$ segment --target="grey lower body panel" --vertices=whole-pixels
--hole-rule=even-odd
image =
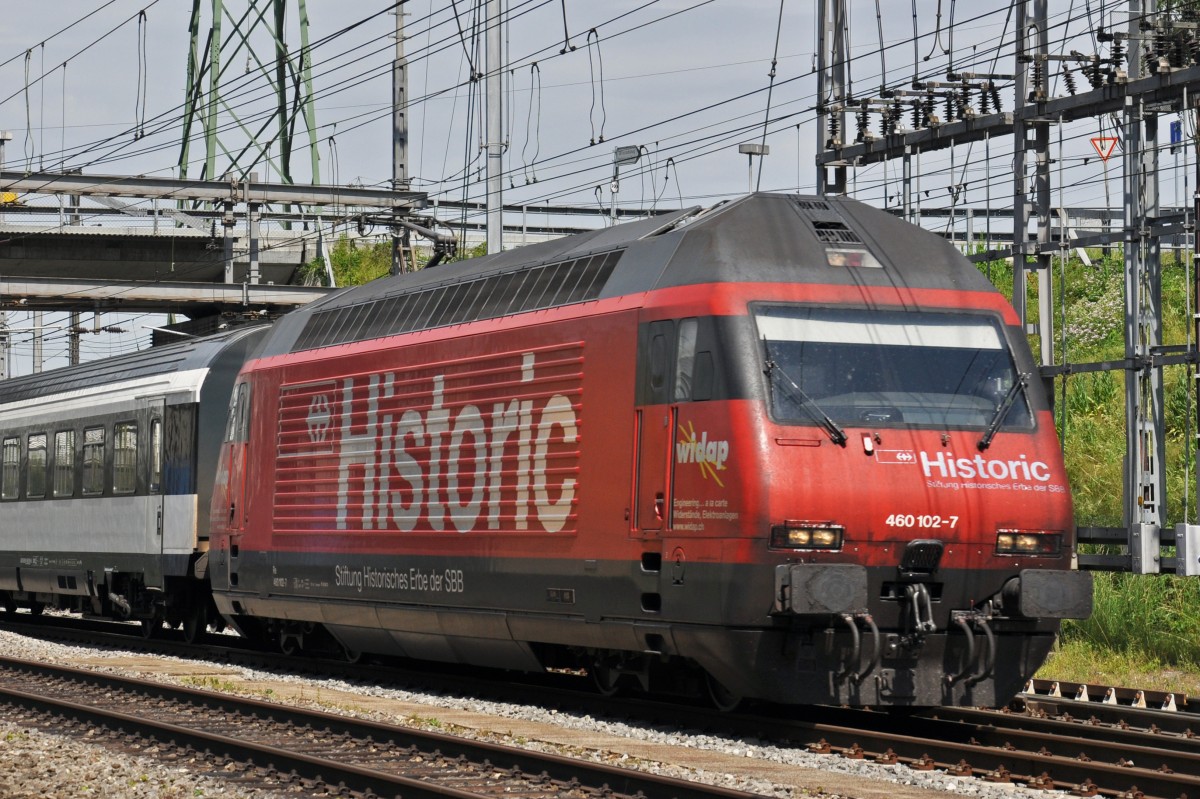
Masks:
[[[735,694],[782,703],[837,703],[879,705],[1003,704],[1020,690],[1049,653],[1058,627],[1057,619],[1007,619],[987,627],[953,623],[953,614],[971,606],[964,593],[979,595],[984,584],[998,595],[1017,574],[968,572],[947,575],[945,584],[931,592],[933,630],[913,632],[907,601],[882,601],[889,575],[871,571],[867,580],[852,580],[853,592],[867,591],[866,608],[877,626],[850,615],[826,612],[829,598],[847,593],[840,588],[824,590],[820,615],[781,614],[774,609],[775,566],[767,564],[690,564],[686,581],[644,572],[639,562],[581,562],[573,560],[491,560],[416,556],[360,558],[350,564],[328,555],[240,552],[238,587],[216,592],[217,609],[225,615],[324,625],[347,650],[521,670],[540,670],[539,651],[548,646],[677,658],[700,666]],[[427,581],[421,575],[441,575],[441,582]]]

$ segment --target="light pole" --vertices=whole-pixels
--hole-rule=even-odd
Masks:
[[[12,131],[4,130],[0,132],[0,172],[3,171],[5,160],[5,146],[7,142],[12,140],[13,136]],[[7,199],[7,197],[0,196],[0,208]],[[0,222],[5,218],[2,211],[0,209]]]
[[[8,379],[9,374],[10,346],[7,324],[6,312],[0,309],[0,380]],[[13,138],[12,131],[0,131],[0,172],[3,172],[5,144]],[[5,198],[0,197],[0,207],[1,209]],[[2,210],[0,210],[0,220],[4,219]]]
[[[612,181],[610,185],[611,196],[610,207],[610,216],[611,224],[616,225],[616,196],[619,189],[619,166],[636,164],[640,159],[642,146],[625,146],[614,148],[614,172]]]
[[[761,143],[744,143],[739,145],[739,153],[744,154],[748,156],[748,192],[752,193],[754,190],[753,165],[753,158],[756,156],[765,156],[769,154],[769,145]]]

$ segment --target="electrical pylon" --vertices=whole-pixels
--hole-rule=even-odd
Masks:
[[[300,176],[299,183],[320,183],[306,0],[193,0],[189,26],[190,44],[188,55],[182,140],[178,166],[180,178],[195,170],[190,160],[192,144],[203,142],[204,156],[199,176],[203,179],[215,179],[229,173],[242,180],[257,168],[265,181],[293,183],[293,155],[307,148],[312,173]],[[293,51],[288,44],[289,36],[298,36],[299,48]],[[294,9],[296,23],[289,23],[289,8]],[[208,6],[209,14],[206,20],[203,7]]]

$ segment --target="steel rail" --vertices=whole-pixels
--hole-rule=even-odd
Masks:
[[[923,770],[939,768],[959,776],[1014,782],[1113,796],[1134,792],[1163,799],[1200,795],[1200,728],[1200,721],[1194,714],[1021,694],[1013,707],[1027,706],[1029,713],[963,708],[914,709],[903,715],[846,708],[759,707],[752,713],[719,714],[709,709],[641,697],[602,698],[573,689],[566,679],[536,684],[506,682],[488,673],[478,676],[403,672],[388,668],[280,658],[271,661],[274,668],[289,670],[306,669],[345,677],[351,668],[359,680],[414,683],[506,701],[556,707],[562,712],[637,719],[645,723],[668,723],[681,728],[720,729],[725,734],[766,739],[777,744]],[[167,645],[174,655],[190,656],[181,643],[135,641],[130,646]],[[228,652],[224,658],[262,660],[266,654]],[[1134,691],[1118,690],[1121,696],[1134,696]]]
[[[469,799],[513,795],[512,784],[548,785],[552,782],[575,795],[644,797],[648,799],[748,799],[753,794],[586,761],[268,702],[88,670],[0,657],[0,670],[8,673],[0,683],[0,699],[22,707],[53,709],[55,713],[138,733],[155,739],[220,753],[329,785],[343,784],[353,790],[421,799]],[[421,769],[428,769],[431,756],[445,760],[459,758],[496,779],[492,790],[467,790],[437,783],[437,775],[429,774],[421,779],[248,738],[254,727],[266,723],[298,730],[319,729],[322,737],[347,736],[384,753],[378,759],[386,760],[409,748],[419,749]],[[83,696],[90,688],[105,693],[105,703],[119,693],[121,702],[145,706],[149,698],[201,708],[221,715],[238,734],[213,732],[204,726],[217,723],[198,715],[196,727],[162,719],[163,712],[136,713],[102,707]],[[72,696],[65,698],[14,686],[17,674],[73,682]],[[303,746],[308,738],[296,735],[297,746]],[[463,780],[461,774],[446,779]]]

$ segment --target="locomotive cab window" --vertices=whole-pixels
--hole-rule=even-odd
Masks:
[[[2,452],[2,461],[0,461],[0,499],[11,500],[19,498],[21,443],[19,438],[13,437],[3,439]]]
[[[698,323],[697,318],[686,318],[681,321],[678,326],[674,394],[674,401],[678,402],[691,400],[693,393],[693,383],[696,355],[696,346]]]
[[[770,412],[777,421],[817,424],[825,415],[838,424],[880,426],[986,427],[1000,417],[1003,429],[1030,429],[1034,422],[1023,390],[1017,390],[1010,405],[1006,399],[1020,378],[998,321],[989,317],[969,314],[894,312],[871,310],[765,306],[754,310],[759,337],[763,344],[770,391]]]
[[[27,461],[26,498],[45,498],[46,493],[48,460],[47,459],[47,437],[45,433],[29,434],[27,441]]]
[[[231,399],[225,437],[225,442],[248,441],[250,397],[250,388],[248,383],[242,382],[237,384]]]

